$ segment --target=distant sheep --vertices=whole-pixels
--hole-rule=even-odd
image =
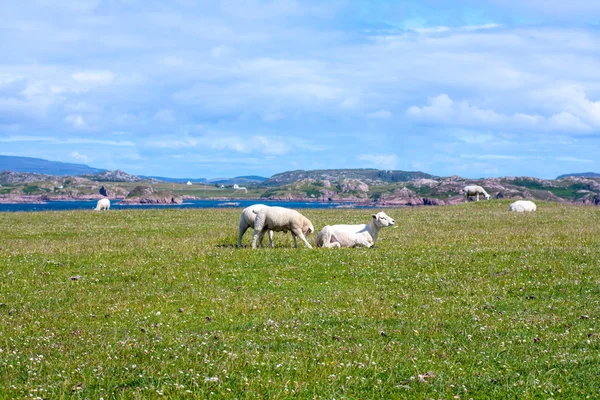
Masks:
[[[238,247],[242,247],[242,238],[246,231],[250,228],[254,228],[254,224],[256,215],[253,211],[258,211],[268,206],[261,204],[256,204],[248,207],[243,210],[240,217],[238,236]],[[269,229],[268,233],[270,246],[273,247],[273,231]]]
[[[265,207],[259,210],[252,210],[256,215],[254,223],[254,228],[252,244],[252,248],[257,248],[257,242],[261,243],[266,231],[286,232],[291,231],[295,247],[298,249],[297,238],[300,238],[308,248],[312,248],[304,236],[314,232],[314,228],[310,220],[297,211],[282,207]],[[271,241],[270,246],[274,247]]]
[[[536,206],[532,201],[526,200],[520,200],[513,202],[509,207],[509,211],[520,212],[535,212],[537,207]]]
[[[347,225],[338,225],[326,226],[320,231],[315,240],[315,245],[319,247],[333,248],[348,247],[365,247],[369,248],[375,245],[381,228],[394,225],[396,221],[383,212],[373,213],[371,221],[367,224]]]
[[[96,207],[94,210],[98,211],[103,210],[109,210],[110,206],[110,200],[106,198],[105,198],[98,200]]]
[[[479,201],[479,196],[480,194],[484,196],[486,200],[489,200],[490,196],[485,190],[484,188],[478,185],[470,185],[468,186],[467,186],[463,189],[467,200],[468,201],[470,197],[475,196],[476,196],[476,201]]]

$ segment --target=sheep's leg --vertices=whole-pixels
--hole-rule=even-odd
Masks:
[[[323,236],[323,240],[322,247],[329,248],[341,248],[341,244],[334,238],[332,233],[330,229],[326,227],[322,230]]]
[[[269,245],[270,247],[274,247],[273,237],[274,233],[272,230],[270,230],[268,231],[269,241]]]
[[[240,247],[242,247],[242,238],[245,233],[249,227],[245,222],[246,221],[240,221],[239,227],[238,238],[237,246]]]
[[[252,247],[254,250],[257,246],[257,242],[259,237],[259,232],[255,229],[253,233],[252,242],[251,248]]]
[[[263,230],[259,232],[258,240],[259,242],[259,247],[263,247],[263,241],[266,230]],[[271,247],[273,247],[272,245]]]
[[[295,247],[298,248],[297,241],[296,237],[300,238],[304,243],[306,246],[307,247],[312,249],[312,247],[308,241],[306,239],[301,229],[295,229],[297,230],[292,230],[292,234],[294,239]]]
[[[476,196],[476,201],[479,201],[479,193],[477,193]]]

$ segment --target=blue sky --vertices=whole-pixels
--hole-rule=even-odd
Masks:
[[[0,154],[35,157],[126,171],[133,174],[206,178],[252,175],[267,176],[294,169],[363,168],[418,170],[440,176],[457,175],[466,177],[525,176],[552,178],[562,173],[600,170],[600,2],[576,0],[493,0],[487,1],[263,0],[1,0],[0,50]]]

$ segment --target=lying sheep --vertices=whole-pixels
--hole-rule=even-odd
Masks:
[[[98,211],[99,210],[109,210],[110,206],[110,200],[106,198],[105,198],[98,200],[96,207],[94,210]]]
[[[255,210],[258,211],[268,206],[261,204],[256,204],[248,207],[243,210],[240,217],[238,236],[238,241],[237,243],[238,247],[242,247],[242,238],[246,231],[250,228],[254,228],[254,224],[256,215],[253,211]],[[273,247],[273,231],[269,229],[268,233],[270,246]],[[260,244],[262,245],[262,241]]]
[[[536,205],[532,201],[526,200],[520,200],[513,202],[509,207],[509,211],[520,212],[532,212],[536,211]]]
[[[347,225],[340,225],[326,226],[320,231],[315,240],[315,245],[319,247],[333,248],[348,247],[370,247],[374,246],[379,234],[381,228],[394,225],[396,221],[383,212],[373,213],[371,221],[367,224]]]
[[[291,231],[295,247],[298,248],[297,237],[301,239],[308,248],[312,248],[304,236],[313,233],[314,228],[310,220],[295,210],[282,207],[265,207],[259,210],[252,210],[256,215],[254,223],[254,229],[252,243],[252,248],[257,248],[257,242],[262,243],[265,232],[269,230],[279,232],[284,232]],[[273,247],[272,240],[269,246]]]
[[[463,189],[465,194],[466,200],[468,201],[470,197],[475,196],[476,196],[476,201],[479,201],[479,196],[480,194],[484,196],[486,200],[490,200],[490,195],[486,192],[484,188],[478,185],[471,185],[467,186]]]

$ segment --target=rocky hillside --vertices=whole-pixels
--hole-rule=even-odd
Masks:
[[[80,175],[83,177],[94,181],[103,182],[139,182],[146,181],[155,183],[160,181],[159,180],[150,178],[151,179],[147,179],[143,178],[133,175],[127,173],[121,170],[116,170],[112,171],[105,171],[100,173],[94,174],[90,174]]]
[[[600,200],[600,178],[590,178],[570,177],[558,180],[548,180],[526,177],[514,177],[492,178],[476,180],[462,178],[457,176],[438,178],[430,177],[391,182],[380,179],[333,178],[327,179],[304,178],[292,183],[269,189],[262,196],[267,199],[290,200],[339,201],[358,202],[367,204],[395,206],[414,205],[435,205],[454,204],[466,201],[462,191],[465,185],[474,184],[483,186],[493,198],[530,199],[588,204],[598,204]]]
[[[182,204],[182,198],[178,196],[174,196],[172,192],[168,191],[157,191],[153,188],[149,186],[136,186],[132,191],[128,193],[127,197],[121,201],[121,203],[130,204]]]
[[[391,171],[368,169],[292,171],[275,175],[263,183],[252,184],[251,193],[242,196],[247,199],[255,198],[277,200],[354,202],[374,206],[402,206],[455,204],[466,201],[462,192],[465,185],[476,184],[483,186],[493,198],[527,199],[588,204],[600,204],[600,177],[586,177],[570,176],[560,179],[549,180],[527,177],[508,177],[481,179],[466,179],[458,176],[438,177],[421,172]],[[111,198],[126,198],[125,202],[139,203],[144,202],[173,203],[185,198],[191,199],[211,197],[210,190],[215,198],[241,198],[234,190],[225,195],[222,189],[215,189],[215,184],[199,185],[174,184],[145,179],[118,170],[103,172],[99,174],[68,177],[28,173],[0,172],[0,200],[9,201],[20,196],[39,196],[46,200],[63,200],[79,198],[93,198],[100,196],[101,186],[105,187],[107,196]]]
[[[276,174],[262,183],[268,187],[276,187],[310,179],[317,181],[323,181],[338,182],[344,180],[360,180],[368,184],[380,184],[398,182],[405,182],[417,179],[434,178],[434,176],[422,172],[414,171],[382,170],[372,169],[332,169],[328,170],[313,170],[309,171],[301,170],[290,171]]]

